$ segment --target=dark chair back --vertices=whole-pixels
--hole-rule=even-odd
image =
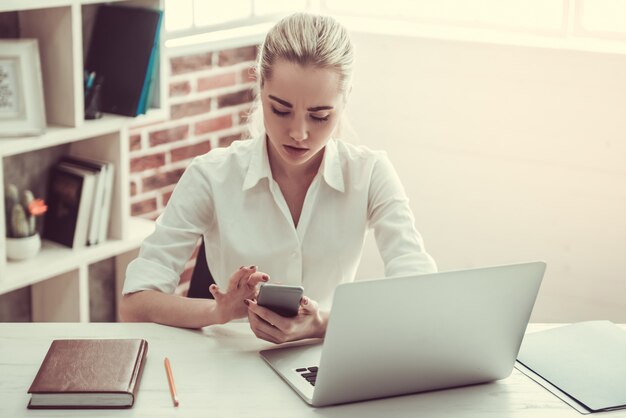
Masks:
[[[206,258],[204,241],[202,240],[200,248],[197,257],[195,266],[191,277],[189,289],[186,297],[195,298],[202,298],[213,299],[213,295],[209,291],[209,286],[215,282],[210,272]]]

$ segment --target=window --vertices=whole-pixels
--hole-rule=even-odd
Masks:
[[[505,26],[511,28],[535,28],[547,30],[560,30],[564,24],[563,17],[566,0],[386,0],[382,8],[380,2],[370,2],[355,0],[324,0],[324,6],[331,13],[348,14],[353,16],[372,17],[382,17],[392,19],[411,20],[431,23],[464,24],[475,26]]]
[[[186,36],[213,31],[253,25],[259,23],[275,20],[281,16],[292,12],[308,10],[310,0],[181,0],[165,0],[165,28],[168,34],[168,38]]]
[[[259,32],[267,30],[266,26],[287,14],[298,11],[312,11],[348,19],[357,18],[371,22],[367,25],[403,25],[410,28],[417,24],[432,26],[444,31],[456,27],[483,30],[495,30],[496,36],[506,32],[529,33],[533,35],[543,35],[545,39],[562,38],[603,38],[626,39],[626,0],[226,0],[165,0],[165,26],[168,38],[173,39],[170,46],[204,41],[206,35],[218,35],[225,39],[246,31]]]
[[[589,32],[606,33],[626,34],[626,0],[580,0],[581,20],[581,25],[583,29]]]

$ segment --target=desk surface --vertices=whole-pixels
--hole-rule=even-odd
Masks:
[[[316,409],[309,406],[259,358],[258,350],[272,346],[255,338],[245,323],[237,323],[198,330],[187,330],[146,323],[125,324],[107,323],[73,324],[31,323],[0,323],[0,417],[54,416],[59,417],[86,416],[145,417],[175,416],[194,417],[352,417],[464,417],[581,417],[578,413],[515,369],[510,377],[494,383]],[[133,408],[125,410],[26,410],[30,396],[26,393],[52,340],[56,338],[91,338],[146,338],[149,343],[148,354],[138,396]],[[181,404],[177,409],[173,407],[168,388],[163,362],[165,356],[170,358]],[[600,414],[604,417],[626,417],[626,410]],[[529,331],[545,328],[541,325],[531,325]]]

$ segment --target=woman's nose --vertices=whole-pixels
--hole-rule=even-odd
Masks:
[[[303,121],[294,121],[290,127],[289,136],[294,140],[299,142],[308,139],[308,132],[306,127],[306,123]]]

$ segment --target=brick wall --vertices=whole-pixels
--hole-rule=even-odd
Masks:
[[[257,46],[248,46],[239,48],[170,58],[170,120],[135,128],[130,133],[130,169],[131,215],[154,219],[162,212],[178,180],[192,159],[216,147],[224,147],[241,138],[245,130],[245,119],[255,93],[254,79],[250,71],[256,58]],[[177,294],[186,294],[195,258],[195,253],[186,265]]]

